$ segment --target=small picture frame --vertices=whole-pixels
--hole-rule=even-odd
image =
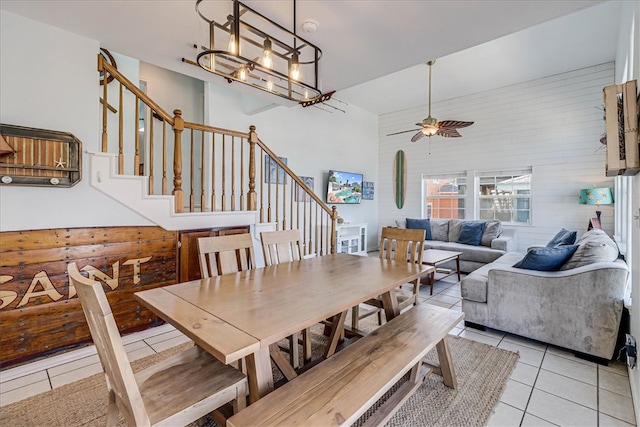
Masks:
[[[298,185],[295,194],[295,201],[307,202],[311,202],[311,196],[307,193]],[[314,177],[299,176],[300,179],[308,186],[311,191],[314,191]]]
[[[284,169],[279,166],[274,159],[272,159],[269,155],[265,155],[264,183],[271,184],[285,184],[285,176]],[[287,158],[279,157],[280,160],[287,166]]]
[[[374,200],[374,182],[363,181],[362,195],[362,199],[365,200]]]

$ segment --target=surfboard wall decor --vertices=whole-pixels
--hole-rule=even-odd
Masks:
[[[404,205],[406,193],[406,170],[407,172],[405,155],[403,151],[399,150],[395,155],[394,160],[393,176],[394,182],[394,198],[396,205],[398,209],[402,209]]]

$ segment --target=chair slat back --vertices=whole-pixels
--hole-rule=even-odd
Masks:
[[[380,243],[380,258],[382,259],[402,261],[414,263],[421,263],[424,247],[424,242],[426,231],[418,229],[404,229],[387,227],[383,227],[381,232]]]
[[[230,273],[247,270],[255,267],[255,257],[251,235],[248,233],[230,235],[207,237],[202,237],[198,239],[198,251],[200,264],[201,278],[207,278]]]
[[[266,265],[268,266],[287,262],[298,261],[303,258],[303,252],[300,232],[297,228],[292,230],[287,230],[266,232],[262,232],[260,236]]]
[[[69,277],[69,284],[74,287],[80,300],[88,325],[107,379],[107,385],[110,394],[114,395],[118,407],[127,421],[131,425],[149,425],[150,422],[118,329],[110,306],[103,289],[100,283],[82,276],[75,263],[70,263],[67,269]]]

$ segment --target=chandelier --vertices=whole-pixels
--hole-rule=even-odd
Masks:
[[[209,18],[212,11],[207,11],[205,4],[220,3],[213,0],[196,0],[195,9],[200,18],[208,24],[208,46],[198,46],[197,65],[207,71],[225,78],[229,83],[239,82],[306,106],[321,102],[330,97],[332,93],[323,95],[319,88],[318,65],[322,52],[319,48],[296,34],[296,4],[293,0],[293,32],[290,31],[237,0],[233,0],[233,12],[220,19]],[[314,21],[304,23],[313,29]],[[183,58],[183,61],[196,64]]]

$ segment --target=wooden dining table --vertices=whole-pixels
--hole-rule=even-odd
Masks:
[[[245,358],[251,403],[273,390],[274,385],[269,352],[281,340],[326,319],[334,319],[334,328],[329,345],[334,347],[338,339],[337,327],[342,328],[347,310],[371,298],[382,296],[385,313],[388,321],[399,314],[398,302],[393,289],[431,272],[432,267],[421,265],[346,254],[334,254],[313,258],[161,287],[134,293],[136,299],[190,338],[199,346],[226,364]]]

